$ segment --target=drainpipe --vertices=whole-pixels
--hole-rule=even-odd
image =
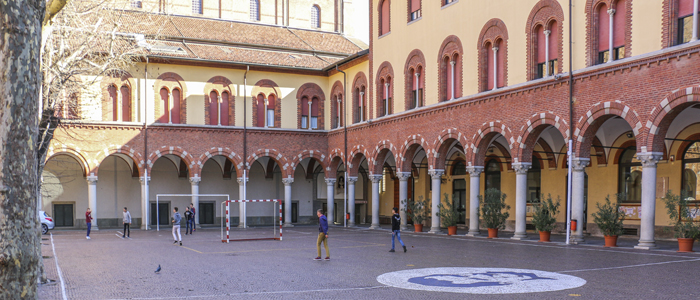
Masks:
[[[573,137],[574,129],[573,120],[574,116],[573,97],[573,87],[574,81],[573,74],[572,51],[573,42],[572,37],[572,0],[569,0],[569,54],[569,60],[568,58],[569,66],[569,136],[567,157],[568,163],[567,195],[566,238],[566,245],[570,244],[571,228],[571,215],[572,193],[572,175],[573,153]]]
[[[343,217],[344,221],[344,227],[347,227],[347,197],[348,193],[347,188],[348,169],[347,158],[347,152],[348,154],[347,147],[348,144],[347,139],[347,122],[344,122],[344,164],[345,168],[344,185],[344,213]],[[344,78],[343,85],[343,94],[345,97],[347,88],[346,85],[346,72],[339,70],[338,65],[336,65],[336,70],[342,73]],[[344,115],[343,120],[346,120],[347,113],[347,109],[344,109]],[[339,102],[340,105],[340,99]]]
[[[249,70],[249,66],[247,64],[246,68],[246,72],[244,74],[244,85],[243,89],[244,93],[244,118],[243,116],[244,124],[244,132],[243,137],[244,143],[243,155],[244,153],[243,160],[243,191],[244,199],[242,200],[247,200],[247,118],[247,108],[246,99],[247,91],[246,93],[247,79],[247,74]],[[247,214],[245,210],[244,211],[242,215],[244,219],[243,224],[244,228],[247,228]],[[244,201],[243,206],[244,210],[245,208],[245,203]]]

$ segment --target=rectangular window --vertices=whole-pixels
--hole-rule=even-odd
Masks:
[[[544,77],[545,63],[539,63],[537,66],[537,74],[536,79],[540,79]]]
[[[678,19],[678,31],[677,44],[689,43],[692,37],[692,32],[693,16],[692,15],[684,17]]]
[[[444,4],[442,5],[446,5],[454,2],[457,0],[443,0],[443,2]]]
[[[316,117],[312,116],[311,119],[311,128],[313,129],[317,129],[318,127],[318,117]]]
[[[307,116],[302,116],[301,121],[301,128],[304,129],[308,128],[307,121]]]
[[[132,0],[131,3],[131,7],[134,8],[142,8],[142,1],[136,1]]]
[[[550,60],[549,69],[549,73],[550,75],[554,75],[558,73],[558,60],[556,59],[552,60]]]
[[[275,122],[274,114],[274,110],[272,109],[267,109],[267,126],[270,127],[274,127],[274,120]]]
[[[616,60],[625,58],[625,47],[623,46],[612,49],[614,50],[614,59]]]
[[[193,0],[192,3],[192,13],[195,14],[202,14],[202,0]]]
[[[601,64],[607,62],[609,58],[609,51],[600,51],[598,57],[598,64]]]
[[[421,11],[420,9],[411,13],[411,17],[410,20],[412,21],[417,19],[421,17]]]

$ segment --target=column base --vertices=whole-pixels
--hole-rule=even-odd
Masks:
[[[401,225],[400,227],[401,231],[405,231],[409,229],[410,228],[406,225]]]
[[[284,222],[283,227],[294,227],[294,225],[290,223],[285,223]]]
[[[573,235],[570,239],[570,243],[575,244],[585,244],[586,242],[583,236],[582,235],[580,236]]]
[[[349,222],[347,225],[347,227],[356,227],[356,224],[353,222]]]
[[[240,224],[236,227],[239,228],[245,228],[245,225],[244,224]]]
[[[100,230],[98,226],[96,224],[91,226],[91,231],[98,231]]]
[[[368,228],[371,229],[380,229],[382,228],[378,225],[380,224],[373,224]]]
[[[439,227],[431,227],[430,231],[428,232],[431,233],[436,234],[441,233],[441,231]]]
[[[649,250],[657,248],[654,240],[648,241],[644,241],[640,240],[638,245],[633,247],[635,248],[633,249]]]
[[[151,227],[147,225],[141,225],[140,228],[142,230],[151,230]]]
[[[469,231],[466,235],[467,236],[474,237],[481,236],[480,231]]]
[[[527,239],[527,234],[523,232],[524,233],[518,233],[516,232],[513,237],[510,238],[513,240],[523,240]]]

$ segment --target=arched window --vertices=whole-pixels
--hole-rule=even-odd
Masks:
[[[555,75],[558,73],[559,61],[559,26],[556,21],[552,21],[546,26],[540,25],[535,28],[536,44],[537,50],[532,52],[536,54],[537,71],[535,79],[543,78],[549,76]]]
[[[265,127],[265,96],[262,94],[258,94],[257,98],[256,109],[256,115],[257,119],[256,124],[257,127]]]
[[[410,106],[409,104],[409,109],[413,109],[419,107],[424,106],[423,93],[423,87],[420,78],[422,74],[422,68],[423,67],[419,66],[415,69],[411,68],[408,75],[410,79],[410,84],[408,87],[410,90],[410,95],[409,99],[411,99]]]
[[[250,20],[253,21],[260,21],[260,5],[259,0],[250,0]]]
[[[508,32],[504,22],[495,18],[488,21],[482,29],[479,39],[478,66],[479,76],[479,92],[493,90],[507,85],[507,64],[508,42]]]
[[[201,14],[203,13],[203,9],[202,0],[192,0],[192,13],[195,14]]]
[[[334,113],[333,128],[339,128],[343,126],[343,103],[342,94],[338,94],[340,95],[334,95],[332,100],[335,104],[337,109],[336,109]]]
[[[161,123],[168,123],[170,122],[169,113],[170,109],[169,92],[166,88],[161,88],[160,93],[162,112],[161,116],[158,118],[158,122]]]
[[[112,85],[108,85],[108,91],[109,101],[107,105],[112,109],[111,113],[109,116],[109,121],[118,121],[118,99],[117,90],[116,86]]]
[[[694,0],[678,0],[677,27],[677,33],[676,44],[680,44],[687,43],[694,40],[698,40],[698,31],[700,28],[693,28],[694,21],[693,19],[695,15],[697,18],[697,12],[694,12]]]
[[[390,32],[390,0],[384,0],[379,3],[379,34],[380,36],[386,34]]]
[[[274,94],[270,94],[267,99],[268,99],[266,109],[266,121],[267,127],[275,127],[275,116],[276,98]]]
[[[365,87],[361,86],[356,88],[355,97],[355,101],[354,101],[356,109],[356,114],[355,123],[362,122],[366,120],[367,119],[366,108],[366,98]]]
[[[321,17],[320,11],[320,7],[317,5],[313,5],[311,8],[311,19],[310,17],[311,23],[311,27],[314,28],[320,28],[321,26],[321,22],[320,15]]]
[[[440,102],[454,99],[462,96],[462,64],[461,59],[463,51],[460,39],[456,36],[452,35],[446,38],[443,42],[439,54],[439,79],[439,100]]]
[[[700,141],[695,141],[686,148],[683,157],[683,170],[682,177],[681,196],[686,200],[700,200],[700,182],[697,177],[700,177]]]
[[[319,105],[319,100],[317,97],[313,97],[311,104],[310,118],[311,122],[310,125],[310,129],[318,129],[318,122],[319,110],[318,103]]]
[[[393,107],[392,98],[391,91],[392,93],[391,82],[391,78],[387,77],[380,80],[380,84],[381,92],[380,90],[382,108],[381,106],[380,111],[380,116],[385,116],[390,115]]]
[[[539,158],[533,154],[531,167],[527,173],[527,183],[528,191],[526,197],[527,203],[539,203],[541,200],[541,166]]]
[[[306,96],[301,99],[301,125],[301,129],[308,129],[309,127],[309,100]]]
[[[131,109],[132,111],[131,102],[131,94],[130,89],[128,86],[124,85],[120,88],[121,112],[121,120],[119,121],[128,122],[132,121],[131,118]]]
[[[626,57],[625,49],[627,21],[627,9],[626,0],[617,0],[613,7],[609,7],[604,3],[600,3],[596,9],[596,13],[598,22],[597,27],[597,55],[597,63],[599,64],[612,61]]]
[[[485,190],[492,189],[492,188],[496,189],[500,191],[501,189],[501,169],[500,162],[496,159],[491,159],[486,163],[485,172]]]
[[[171,122],[174,124],[179,124],[181,123],[180,118],[180,114],[181,96],[182,94],[180,90],[176,88],[172,90],[172,99],[171,118]]]
[[[219,118],[219,106],[220,106],[218,93],[215,91],[211,91],[209,97],[209,125],[221,125]]]
[[[131,120],[132,109],[131,104],[131,93],[129,85],[122,85],[118,90],[116,85],[110,84],[107,88],[107,101],[102,104],[107,107],[103,107],[103,118],[110,121],[117,121],[130,122]],[[108,110],[111,109],[111,112]]]
[[[220,125],[228,126],[229,124],[229,94],[227,91],[223,91],[221,95],[220,107],[219,109],[220,117],[219,115]]]
[[[408,15],[408,22],[413,21],[419,19],[421,16],[421,0],[407,0],[409,4]]]
[[[642,165],[640,161],[636,159],[635,155],[636,153],[636,146],[630,146],[623,150],[624,151],[621,155],[619,161],[618,184],[618,193],[622,194],[622,202],[634,202],[638,203],[641,202]]]

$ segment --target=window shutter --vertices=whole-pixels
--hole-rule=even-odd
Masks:
[[[559,26],[557,22],[553,21],[550,26],[550,30],[551,32],[549,38],[549,56],[550,60],[558,59],[559,49]]]
[[[410,0],[411,2],[411,12],[414,12],[421,9],[421,0]]]
[[[616,12],[614,15],[614,20],[613,24],[614,28],[613,45],[616,48],[625,45],[625,32],[627,19],[626,0],[619,0],[616,4],[615,8]]]
[[[598,14],[599,18],[598,19],[598,51],[604,51],[609,50],[609,16],[607,12],[607,6],[603,4],[599,7]]]
[[[257,115],[256,126],[259,127],[264,127],[265,125],[265,110],[264,99],[264,95],[260,94],[257,98],[256,115]]]
[[[221,125],[228,126],[229,124],[228,120],[229,118],[229,96],[228,92],[223,92],[221,96],[220,113],[220,115]]]
[[[542,26],[538,26],[536,31],[537,39],[537,63],[544,63],[546,59],[546,48],[547,46],[546,41],[546,37],[544,33],[544,27]],[[551,39],[551,34],[550,37]]]
[[[161,109],[162,107],[161,114],[159,121],[161,123],[167,123],[169,122],[168,113],[169,108],[168,101],[168,91],[165,87],[160,90],[161,102]]]
[[[173,89],[172,94],[173,99],[172,116],[172,123],[176,124],[180,124],[180,111],[181,97],[181,93],[179,89]]]

